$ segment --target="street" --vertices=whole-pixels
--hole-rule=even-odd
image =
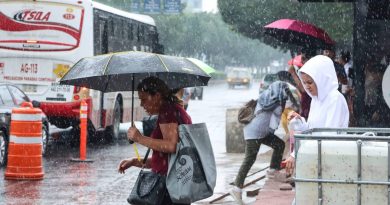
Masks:
[[[98,140],[88,143],[87,150],[87,158],[95,161],[91,163],[84,163],[70,162],[71,158],[78,157],[79,150],[78,146],[71,146],[64,138],[73,133],[69,129],[61,133],[62,137],[50,143],[50,148],[47,156],[43,158],[44,166],[44,179],[40,181],[20,181],[6,180],[0,176],[0,204],[127,204],[126,199],[131,190],[139,172],[139,168],[129,168],[124,175],[117,174],[117,166],[121,159],[136,156],[133,148],[124,138],[114,144]],[[194,123],[206,122],[214,151],[217,165],[217,184],[214,191],[214,196],[194,204],[204,204],[221,195],[227,193],[230,184],[234,179],[244,154],[227,154],[225,148],[225,117],[227,108],[237,108],[249,99],[258,97],[258,83],[254,82],[250,89],[238,87],[234,89],[229,89],[224,81],[204,88],[204,95],[203,100],[190,100],[188,111]],[[265,159],[262,163],[256,162],[251,171],[256,171],[267,165]],[[230,196],[215,203],[219,204],[235,204]],[[143,156],[146,151],[145,147],[138,145],[140,155]],[[5,168],[0,168],[0,174],[4,176]],[[263,153],[269,149],[262,147],[261,152]],[[254,197],[246,201],[255,201]]]

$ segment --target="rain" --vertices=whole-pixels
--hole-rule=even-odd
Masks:
[[[390,128],[390,35],[390,1],[342,0],[139,0],[93,0],[69,2],[25,0],[0,2],[0,204],[128,204],[141,169],[160,174],[167,180],[171,172],[185,184],[196,184],[195,173],[202,173],[208,187],[207,191],[193,191],[191,204],[366,204],[389,204],[388,181],[390,152],[388,148]],[[331,60],[335,72],[327,73],[335,79],[338,98],[333,93],[326,96],[333,103],[343,101],[335,113],[331,108],[310,112],[319,99],[318,86],[313,93],[310,83],[320,86],[314,77],[299,70],[318,55],[324,55]],[[250,126],[268,113],[261,101],[269,92],[271,97],[280,96],[269,86],[277,81],[285,81],[292,96],[300,104],[296,107],[283,97],[275,100],[282,109],[280,114],[274,106],[267,123],[265,135],[256,133],[256,143],[260,144],[253,165],[244,164],[250,159]],[[164,185],[171,192],[163,197],[161,204],[168,203],[187,189],[183,186],[172,193],[173,185]],[[213,148],[210,153],[192,143],[191,138],[203,138]],[[252,102],[250,119],[238,122],[248,102]],[[181,148],[186,142],[195,150],[181,159]],[[203,130],[188,134],[182,127],[204,125]],[[277,156],[277,140],[283,141],[284,153]],[[246,177],[242,186],[238,176],[244,173]],[[319,123],[320,118],[327,122],[318,127],[310,127]],[[81,113],[84,102],[88,108],[87,114]],[[87,159],[81,159],[81,152],[86,149]],[[151,151],[148,159],[144,159],[149,147]],[[144,79],[152,79],[152,84],[146,84]],[[272,143],[266,141],[270,136],[274,136]],[[83,148],[83,132],[87,140]],[[340,116],[331,120],[325,116]],[[180,163],[170,159],[177,156]],[[245,166],[251,167],[246,175]],[[345,120],[347,125],[337,122]],[[190,167],[186,162],[194,162]],[[159,86],[159,80],[165,85]]]

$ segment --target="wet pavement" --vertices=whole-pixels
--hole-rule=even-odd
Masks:
[[[100,140],[88,143],[87,152],[87,157],[95,161],[91,163],[81,163],[71,162],[71,158],[78,157],[78,147],[67,142],[66,137],[60,137],[60,139],[50,143],[50,149],[47,156],[43,158],[45,176],[43,180],[37,181],[26,181],[4,180],[5,168],[0,168],[0,204],[127,204],[126,199],[132,188],[140,169],[136,168],[129,168],[124,175],[117,174],[117,165],[121,159],[136,156],[133,147],[124,139],[114,143],[110,143]],[[205,88],[203,100],[191,100],[188,111],[194,122],[206,122],[214,151],[217,165],[217,183],[214,196],[194,204],[207,204],[212,200],[226,193],[229,189],[237,173],[244,154],[236,154],[226,153],[225,146],[225,117],[227,108],[235,108],[252,98],[257,98],[258,86],[256,82],[251,89],[240,88],[232,90],[228,89],[226,84],[216,84]],[[256,172],[269,164],[269,153],[258,158],[250,173]],[[246,188],[247,192],[264,186],[264,179]],[[213,204],[235,204],[232,198],[229,196]],[[246,183],[261,177],[266,172],[259,172],[248,178]],[[255,204],[256,197],[244,197],[246,204]],[[145,147],[138,145],[139,151],[142,156],[146,151]],[[270,149],[263,146],[260,152],[265,153]],[[71,131],[67,130],[61,135],[72,135]]]

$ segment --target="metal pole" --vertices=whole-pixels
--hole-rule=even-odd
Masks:
[[[357,154],[358,159],[357,166],[358,164],[357,169],[357,177],[358,181],[361,181],[361,163],[362,159],[361,156],[362,142],[361,140],[357,140],[357,146],[358,156]],[[360,205],[361,205],[361,184],[358,184],[357,187],[357,204]]]
[[[388,143],[388,182],[390,182],[390,140]],[[390,205],[390,185],[388,185],[388,205]]]
[[[320,140],[318,140],[318,169],[317,167],[318,171],[318,179],[322,179],[322,157],[321,159],[322,151],[322,141]],[[322,183],[320,182],[318,182],[318,205],[322,205],[323,200],[322,197]]]

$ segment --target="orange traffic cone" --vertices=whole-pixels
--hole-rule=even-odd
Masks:
[[[41,110],[37,108],[34,108],[30,102],[23,102],[20,108],[16,108],[12,110],[8,156],[8,162],[5,174],[5,179],[30,180],[42,180],[44,175],[42,165],[42,121]]]

